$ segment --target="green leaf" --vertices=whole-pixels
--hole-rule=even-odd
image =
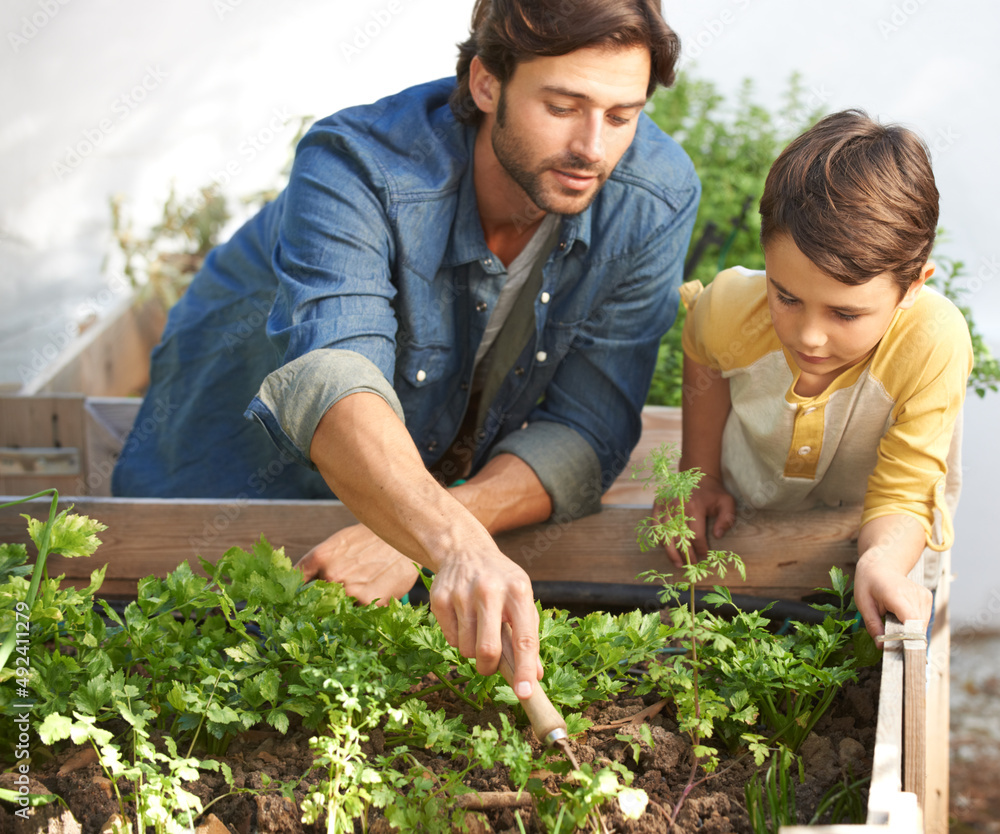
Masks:
[[[65,509],[56,516],[50,535],[49,546],[50,552],[69,558],[90,556],[101,543],[96,534],[107,529],[105,525],[86,516],[71,513]],[[25,514],[21,516],[28,520],[28,531],[32,540],[40,550],[42,546],[42,538],[46,523]]]
[[[38,735],[43,744],[47,745],[51,745],[70,737],[74,722],[69,718],[60,714],[48,714],[38,728]]]
[[[19,577],[30,576],[33,567],[27,564],[27,550],[24,544],[0,544],[0,584],[5,584],[13,577]]]

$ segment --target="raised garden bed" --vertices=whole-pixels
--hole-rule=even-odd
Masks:
[[[113,597],[131,597],[139,579],[151,575],[164,576],[184,560],[195,562],[196,554],[215,561],[232,545],[249,548],[261,534],[284,547],[293,562],[323,536],[354,519],[339,502],[229,502],[162,500],[122,500],[86,494],[105,490],[107,472],[138,404],[133,400],[56,396],[0,399],[0,492],[21,495],[54,483],[72,496],[63,502],[109,525],[98,558],[109,565],[103,591]],[[927,832],[947,830],[947,564],[944,560],[930,650],[930,677],[926,706],[920,705],[925,671],[923,648],[895,643],[885,652],[867,818],[872,830],[920,831],[917,805],[925,810]],[[662,557],[639,551],[633,531],[638,520],[648,514],[649,500],[624,476],[608,492],[607,502],[601,514],[570,523],[538,525],[500,537],[501,548],[528,570],[544,605],[585,605],[593,587],[561,584],[568,577],[586,577],[599,591],[616,585],[642,593],[637,574],[650,568],[669,573]],[[741,520],[721,544],[740,554],[748,565],[747,583],[732,584],[733,593],[798,602],[829,582],[827,572],[832,564],[850,571],[855,558],[856,510],[846,508],[791,516],[763,512]],[[676,439],[679,421],[673,409],[648,409],[642,444],[635,457],[665,440]],[[244,760],[278,755],[268,745],[290,752],[296,737],[259,742],[251,735],[238,741]],[[86,585],[91,568],[82,561],[52,558],[50,575],[65,574],[68,583]],[[632,748],[610,731],[592,731],[585,743],[595,749],[594,758]],[[592,707],[596,723],[640,709],[642,704],[635,700]],[[0,541],[24,541],[22,519],[7,510],[0,517]],[[656,763],[656,746],[647,751],[638,741],[639,765]],[[653,726],[670,733],[671,712],[665,710]],[[500,811],[489,825],[500,831],[511,818]],[[911,655],[909,688],[904,686],[903,654]],[[24,463],[33,459],[50,471],[34,472]],[[670,778],[661,761],[658,770],[669,793]],[[486,790],[491,777],[487,776],[474,789]],[[927,725],[918,716],[926,708]]]

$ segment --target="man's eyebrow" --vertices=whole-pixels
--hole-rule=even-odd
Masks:
[[[837,312],[841,312],[849,314],[861,314],[869,312],[870,308],[866,306],[840,305],[832,305],[828,308]],[[787,290],[777,281],[768,274],[767,278],[776,289],[782,294],[792,299],[798,300],[797,296]]]
[[[590,96],[584,93],[555,85],[544,85],[541,90],[549,93],[575,99],[589,103],[594,103],[594,99]],[[627,109],[644,108],[647,102],[646,99],[640,101],[628,103],[620,103],[613,105],[610,109]]]

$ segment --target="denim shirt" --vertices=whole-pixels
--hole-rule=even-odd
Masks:
[[[445,79],[412,88],[373,104],[344,110],[315,124],[300,142],[287,189],[210,256],[173,312],[152,360],[152,383],[113,478],[114,494],[275,498],[330,497],[307,455],[314,430],[329,406],[350,393],[368,390],[384,398],[402,418],[426,465],[432,465],[453,442],[467,406],[475,354],[507,271],[485,244],[473,184],[473,148],[477,129],[457,124],[446,102],[455,79]],[[691,164],[681,148],[642,114],[633,143],[586,212],[562,218],[559,240],[544,265],[542,287],[534,302],[535,332],[500,384],[472,462],[473,472],[501,451],[519,456],[533,469],[553,500],[554,516],[574,517],[598,510],[601,495],[622,470],[640,434],[640,413],[656,362],[658,344],[676,316],[679,281],[701,189]],[[157,404],[169,415],[158,423],[153,412]]]

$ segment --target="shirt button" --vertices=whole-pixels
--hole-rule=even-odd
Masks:
[[[427,450],[432,452],[438,447],[438,442],[432,439],[427,446]]]
[[[416,380],[419,382],[423,382],[426,378],[427,375],[425,370],[419,369],[416,375]]]
[[[540,363],[546,362],[547,357],[547,353],[544,351],[540,351],[536,353],[536,360]]]
[[[559,243],[559,247],[557,247],[561,250],[565,250],[567,246],[566,242],[564,241],[563,241]]]
[[[476,308],[478,312],[485,312],[488,306],[485,301],[481,301],[476,304]]]
[[[485,267],[490,267],[493,265],[493,261],[491,258],[488,258],[483,262]]]
[[[811,446],[806,445],[798,448],[798,454],[801,456],[805,456],[809,454],[812,450]]]
[[[519,366],[520,367],[515,368],[514,372],[517,376],[521,376],[525,373],[525,369],[524,368]]]
[[[541,303],[545,304],[549,303],[551,297],[549,293],[543,292],[540,297]]]

